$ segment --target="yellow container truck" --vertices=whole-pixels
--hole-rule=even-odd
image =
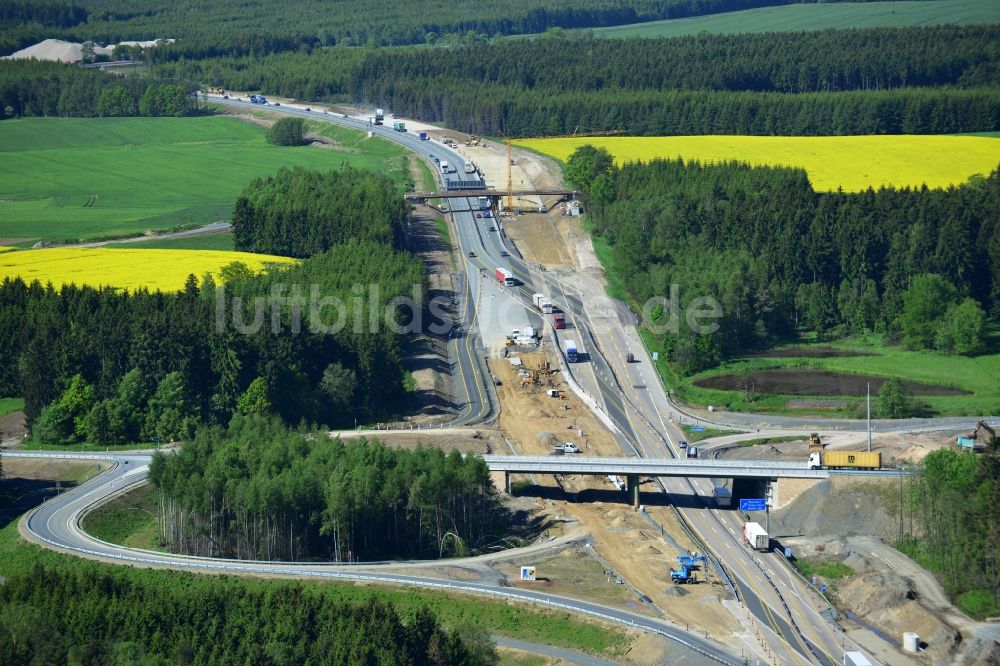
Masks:
[[[808,463],[809,469],[835,469],[840,468],[863,469],[879,469],[881,465],[880,453],[876,452],[842,451],[823,451],[810,453]]]

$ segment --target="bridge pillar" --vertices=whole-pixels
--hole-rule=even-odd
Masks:
[[[626,491],[630,497],[634,508],[638,508],[640,505],[640,488],[638,475],[626,475]]]
[[[511,494],[510,472],[504,471],[504,489],[507,494]]]

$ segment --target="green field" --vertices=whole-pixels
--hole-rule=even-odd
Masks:
[[[19,398],[0,398],[0,416],[4,416],[13,412],[23,409],[24,405],[24,400]]]
[[[610,38],[649,37],[673,37],[697,34],[703,32],[722,34],[884,27],[928,26],[946,24],[1000,23],[1000,4],[994,0],[908,0],[896,2],[846,3],[805,3],[755,9],[704,16],[594,29],[595,36]]]
[[[885,345],[877,341],[850,341],[830,343],[820,346],[871,354],[863,356],[824,358],[758,358],[737,360],[687,378],[678,378],[665,373],[664,380],[683,401],[699,405],[713,405],[734,411],[795,415],[820,414],[825,416],[862,417],[864,396],[851,397],[813,396],[821,399],[826,397],[846,403],[844,407],[828,409],[816,408],[806,410],[788,408],[788,401],[803,396],[757,395],[751,403],[742,391],[725,391],[695,386],[694,381],[713,376],[743,372],[747,370],[780,367],[808,367],[855,374],[867,374],[951,386],[969,391],[970,395],[948,396],[915,396],[913,401],[922,405],[934,416],[996,414],[1000,409],[1000,352],[996,351],[1000,331],[993,331],[991,353],[978,356],[952,356],[926,351],[908,351],[901,347]]]
[[[181,249],[231,251],[235,250],[234,238],[230,232],[172,238],[156,239],[132,243],[112,243],[107,245],[108,248],[141,249]]]
[[[52,241],[136,235],[151,229],[159,230],[229,219],[234,201],[246,183],[256,177],[271,174],[283,166],[300,166],[320,170],[339,169],[343,164],[390,173],[402,186],[410,181],[407,155],[402,148],[378,139],[368,139],[363,133],[332,127],[323,128],[324,146],[278,147],[266,144],[263,128],[227,117],[199,117],[191,118],[117,118],[93,119],[31,118],[0,122],[0,241],[1,246],[19,238],[18,246],[30,245],[33,239]]]

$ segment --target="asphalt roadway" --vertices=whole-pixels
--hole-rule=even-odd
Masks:
[[[399,563],[381,566],[368,564],[347,565],[286,562],[252,561],[183,556],[123,547],[98,540],[85,533],[80,526],[81,518],[86,511],[146,481],[151,452],[109,453],[37,453],[4,451],[3,457],[42,458],[112,461],[112,467],[91,480],[38,506],[23,517],[20,527],[24,536],[60,551],[126,564],[213,573],[248,574],[372,582],[420,587],[485,595],[566,610],[656,634],[677,643],[703,658],[703,663],[740,664],[743,659],[724,646],[702,636],[663,621],[599,604],[520,588],[504,587],[495,584],[463,582],[388,573],[384,569],[399,567]]]

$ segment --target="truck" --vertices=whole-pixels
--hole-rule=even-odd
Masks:
[[[567,340],[565,344],[567,362],[572,363],[577,362],[578,358],[578,352],[576,342],[573,340]]]
[[[373,119],[373,125],[383,125],[384,119],[384,110],[380,108],[375,108],[375,115]]]
[[[472,174],[476,172],[476,168],[473,162],[469,161],[465,161],[463,166],[464,172],[468,174]]]
[[[496,277],[499,282],[507,286],[516,286],[516,281],[512,272],[506,268],[498,267],[496,269]]]
[[[732,494],[730,490],[724,486],[717,486],[713,488],[713,495],[717,508],[730,508],[732,505]]]
[[[439,164],[442,174],[446,174],[450,172],[450,168],[449,163],[445,160],[441,160]]]
[[[419,140],[424,141],[429,140],[429,137],[427,132],[422,131],[418,133],[418,136]]]
[[[556,329],[565,329],[565,315],[561,312],[553,312],[553,327]]]
[[[479,196],[477,200],[480,210],[489,210],[490,206],[489,198],[485,196]]]
[[[544,314],[551,314],[553,311],[553,306],[548,297],[540,293],[535,293],[533,296],[533,306]]]
[[[844,451],[823,451],[821,452],[810,452],[808,460],[808,469],[835,469],[839,468],[862,469],[879,469],[881,465],[880,452]]]
[[[686,454],[687,458],[699,458],[699,450],[697,446],[690,445],[687,447]]]
[[[393,130],[399,132],[406,132],[405,122],[400,121],[393,121]]]
[[[843,666],[872,666],[872,662],[862,653],[858,651],[845,651],[843,657]]]
[[[267,104],[267,100],[265,96],[261,95],[251,95],[250,98],[251,103],[258,104]]]
[[[767,533],[759,523],[753,522],[747,522],[744,527],[743,536],[744,541],[750,545],[753,549],[766,552],[769,551],[769,537]]]
[[[581,449],[574,443],[570,442],[564,442],[564,443],[555,445],[554,450],[560,453],[580,453]]]

